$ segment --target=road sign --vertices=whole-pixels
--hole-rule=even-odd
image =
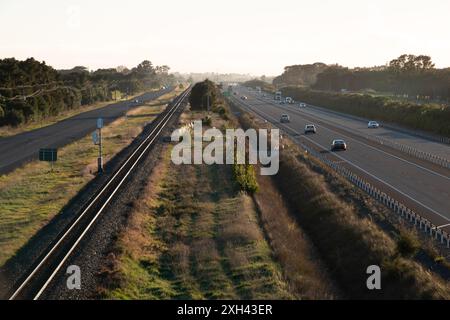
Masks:
[[[48,161],[53,162],[57,161],[57,149],[55,148],[48,148],[44,149],[44,148],[39,150],[39,160],[42,161]]]
[[[94,131],[92,134],[92,139],[94,144],[97,145],[99,144],[99,136],[97,132],[98,131]]]
[[[100,129],[103,127],[103,120],[102,118],[98,118],[97,121],[97,128]]]

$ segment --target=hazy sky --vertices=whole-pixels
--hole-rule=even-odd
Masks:
[[[131,67],[148,58],[155,64],[168,64],[173,71],[188,72],[232,72],[273,75],[280,74],[286,65],[320,62],[341,64],[347,66],[366,66],[381,65],[403,53],[424,54],[431,55],[437,67],[450,67],[450,0],[379,0],[375,1],[355,0],[279,0],[275,1],[255,0],[172,0],[147,1],[141,0],[74,0],[70,1],[42,0],[36,1],[14,0],[0,0],[0,58],[11,57],[22,59],[32,56],[57,68],[69,68],[80,64],[92,69],[122,65]]]

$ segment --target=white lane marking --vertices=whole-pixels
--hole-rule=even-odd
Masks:
[[[450,222],[450,219],[442,214],[436,211],[428,206],[417,200],[385,181],[379,178],[352,162],[333,152],[333,155],[344,161],[365,173],[375,179],[401,194],[416,203],[434,213],[444,219]],[[304,138],[323,149],[328,151],[328,149],[320,144],[305,136],[301,136]],[[297,134],[301,134],[299,132],[287,125],[281,123],[277,125],[285,126]],[[273,119],[275,122],[279,122],[276,119],[264,112],[258,110],[258,112],[262,113],[269,118]],[[252,108],[250,107],[251,110],[256,113]]]
[[[321,127],[329,131],[352,140],[367,147],[385,154],[391,157],[395,158],[399,160],[407,163],[428,172],[438,176],[445,179],[450,180],[450,177],[441,174],[417,164],[389,153],[385,151],[369,145],[356,139],[340,133],[324,126],[322,125],[318,125],[316,126]],[[297,110],[288,108],[290,107],[279,106],[271,102],[268,103],[274,106],[274,107],[283,108],[286,110],[300,112],[302,111]],[[318,119],[321,121],[329,121],[324,119],[317,116],[315,116],[310,113],[306,113],[306,115],[310,116],[310,117]]]

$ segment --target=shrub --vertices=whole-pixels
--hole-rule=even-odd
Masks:
[[[256,179],[255,172],[253,165],[249,164],[233,164],[233,171],[235,179],[240,189],[245,192],[252,194],[258,191],[258,184]]]
[[[401,231],[398,239],[397,240],[397,251],[404,257],[411,257],[415,255],[418,251],[420,248],[420,243],[418,239],[410,232],[405,231]]]

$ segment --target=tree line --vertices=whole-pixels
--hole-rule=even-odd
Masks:
[[[402,101],[394,100],[388,97],[368,95],[369,94],[344,94],[313,90],[296,87],[286,87],[281,89],[284,95],[293,97],[295,100],[300,101],[334,110],[340,112],[351,114],[369,119],[395,123],[414,129],[418,129],[445,136],[450,137],[450,108],[437,104],[419,104],[408,101]]]
[[[450,68],[440,69],[436,68],[430,56],[422,55],[404,54],[390,61],[386,65],[368,68],[349,68],[338,65],[326,65],[322,63],[317,63],[310,65],[297,65],[285,67],[283,74],[275,78],[273,83],[279,87],[288,86],[303,86],[318,90],[331,91],[364,91],[368,93],[379,93],[412,98],[417,100],[450,102]]]
[[[57,115],[65,110],[75,109],[83,105],[89,104],[100,101],[108,101],[122,95],[131,95],[141,91],[159,87],[163,85],[172,85],[176,82],[174,76],[169,74],[169,66],[153,66],[151,62],[146,60],[130,70],[124,67],[105,69],[99,69],[95,71],[89,71],[86,67],[78,66],[68,70],[56,70],[44,62],[40,62],[32,58],[22,61],[10,58],[0,60],[0,125],[8,125],[15,126],[32,121],[40,120],[50,116]]]

